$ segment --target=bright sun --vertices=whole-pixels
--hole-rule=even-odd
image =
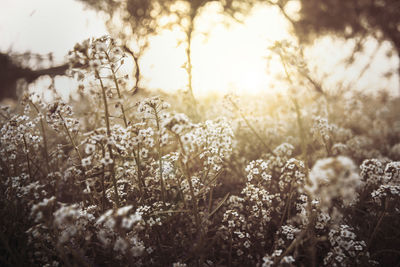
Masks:
[[[276,9],[263,6],[255,7],[252,13],[242,24],[232,23],[228,26],[218,22],[222,19],[211,5],[204,19],[200,17],[197,26],[208,33],[206,35],[200,34],[195,35],[192,46],[193,78],[193,85],[194,93],[199,96],[208,94],[209,92],[224,94],[228,92],[243,93],[251,93],[255,94],[267,89],[274,82],[273,75],[266,70],[267,62],[265,58],[268,52],[268,46],[276,40],[291,38],[288,28],[288,23]],[[176,37],[179,32],[165,31],[164,33],[152,39],[150,49],[141,62],[143,75],[147,77],[146,84],[151,88],[162,89],[168,91],[186,88],[186,73],[182,66],[186,60],[183,47],[176,47]]]
[[[227,18],[220,14],[218,5],[209,4],[206,11],[196,20],[196,29],[192,43],[193,89],[196,96],[204,96],[210,93],[225,94],[229,92],[240,94],[258,94],[262,92],[270,92],[277,88],[283,88],[276,78],[277,74],[282,73],[282,65],[276,60],[267,60],[268,48],[275,40],[292,39],[289,22],[283,17],[277,8],[264,5],[256,5],[250,15],[245,18],[243,23],[234,22],[226,25]],[[0,51],[7,51],[10,47],[15,53],[29,51],[40,54],[53,53],[58,63],[64,62],[64,57],[76,42],[80,42],[89,37],[98,37],[106,33],[106,29],[101,18],[93,12],[86,10],[78,2],[70,0],[39,0],[32,2],[21,0],[5,0],[4,7],[0,12]],[[187,61],[183,46],[177,46],[177,38],[182,34],[177,30],[166,30],[159,35],[151,38],[150,47],[141,59],[142,87],[150,89],[159,89],[170,92],[187,89],[187,73],[182,67]],[[311,50],[311,63],[317,66],[315,75],[322,77],[323,72],[329,72],[332,78],[331,87],[335,87],[337,81],[351,80],[358,76],[359,71],[364,65],[354,64],[354,68],[350,71],[334,66],[352,51],[352,44],[326,38],[317,42]],[[361,87],[375,88],[382,87],[379,75],[398,63],[388,61],[384,55],[387,47],[380,50],[371,71],[364,75]],[[73,85],[70,80],[63,78],[56,78],[57,91],[67,97]],[[299,1],[290,1],[290,11],[294,15],[299,8]],[[392,83],[385,87],[397,88],[397,80],[394,76]],[[126,71],[133,67],[127,64]],[[32,86],[36,88],[43,87],[37,84]],[[364,58],[373,52],[367,52]],[[370,47],[375,47],[372,40]],[[324,83],[330,82],[324,79]]]

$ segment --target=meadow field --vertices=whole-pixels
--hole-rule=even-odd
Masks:
[[[47,103],[33,93],[25,92],[15,107],[0,106],[0,266],[316,266],[400,266],[400,99],[383,92],[364,93],[357,91],[325,90],[312,80],[304,62],[290,54],[289,44],[277,43],[272,49],[281,57],[290,89],[279,94],[248,96],[229,95],[217,98],[194,98],[188,93],[154,95],[150,93],[132,92],[128,86],[130,77],[120,74],[119,70],[125,59],[124,51],[108,36],[76,45],[69,55],[71,75],[81,82],[76,100],[66,102],[59,98]]]

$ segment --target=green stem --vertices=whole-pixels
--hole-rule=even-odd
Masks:
[[[193,207],[192,212],[195,218],[197,233],[200,234],[200,241],[196,250],[200,252],[201,255],[200,249],[202,248],[203,244],[203,229],[201,226],[201,221],[199,215],[199,211],[197,198],[194,192],[192,181],[187,164],[187,163],[181,161],[183,175],[187,178],[186,179],[189,185],[189,190]],[[184,147],[179,135],[175,133],[176,139],[177,137],[182,151],[182,156],[187,157]],[[198,256],[201,260],[202,255]]]
[[[104,213],[105,209],[106,193],[105,186],[105,167],[103,164],[102,169],[102,182],[101,180],[102,186],[102,210]],[[103,145],[101,146],[102,150],[102,155],[104,159],[105,156],[105,150]]]
[[[286,203],[285,204],[285,208],[283,213],[279,224],[278,229],[282,226],[287,213],[287,217],[289,220],[290,216],[290,204],[293,192],[292,191],[292,185],[293,181],[292,183],[291,181],[289,191],[289,196]]]
[[[386,209],[383,211],[382,211],[381,215],[380,215],[376,225],[374,228],[374,229],[368,241],[367,250],[368,252],[368,250],[372,244],[372,242],[374,239],[381,224],[385,215],[386,215]]]
[[[163,176],[163,170],[162,168],[163,164],[162,157],[161,138],[161,132],[158,113],[156,107],[154,107],[153,110],[154,110],[157,127],[158,133],[158,143],[157,141],[158,149],[159,167],[160,182],[161,192],[161,197],[164,204],[165,206],[165,188]]]
[[[107,98],[106,93],[106,89],[100,76],[98,71],[96,70],[95,75],[96,73],[96,77],[99,81],[101,86],[105,112],[105,118],[107,133],[108,138],[112,137],[111,136],[110,122],[109,120],[110,114],[109,114]],[[108,144],[108,148],[110,156],[110,157],[112,161],[110,168],[111,176],[113,184],[115,196],[115,202],[118,208],[120,206],[119,199],[119,197],[117,185],[115,174],[115,165],[113,152],[111,144]]]
[[[299,126],[299,134],[301,139],[302,157],[304,161],[306,170],[308,170],[308,166],[309,166],[308,162],[307,151],[307,145],[306,136],[302,119],[300,108],[296,99],[294,98],[292,98],[293,103],[294,103],[296,113],[298,128]]]
[[[229,99],[229,100],[233,106],[238,112],[242,119],[244,120],[246,124],[253,133],[257,138],[260,141],[270,154],[275,155],[275,154],[269,146],[265,143],[263,139],[254,128],[247,119],[242,113],[239,108],[233,100]]]
[[[46,162],[47,172],[51,171],[50,170],[49,158],[48,151],[47,141],[47,137],[46,133],[43,119],[39,110],[36,106],[31,100],[30,102],[32,106],[33,106],[37,113],[40,117],[41,130],[43,138],[44,153]]]
[[[142,196],[146,194],[144,189],[145,187],[145,183],[142,176],[141,165],[139,152],[140,146],[138,145],[137,149],[138,153],[135,152],[135,150],[133,150],[134,158],[136,163],[138,176],[138,182],[139,188],[141,195]]]
[[[297,244],[297,243],[301,241],[307,232],[307,229],[303,229],[303,230],[292,242],[281,255],[274,260],[274,262],[273,266],[278,266],[278,265],[284,256],[285,256],[293,250]]]
[[[73,139],[68,128],[64,119],[60,112],[58,110],[58,114],[62,121],[64,128],[71,143],[78,156],[80,160],[80,164],[79,165],[82,163],[82,159],[83,159],[78,148],[77,147],[74,140]]]
[[[120,91],[119,86],[114,69],[110,66],[113,78],[113,80],[115,84],[118,96],[120,101],[122,101],[122,97]],[[128,125],[125,112],[124,107],[122,103],[119,103],[121,110],[125,127],[129,126]],[[110,58],[108,53],[106,51],[106,56],[109,62],[111,62]]]
[[[290,97],[295,107],[296,114],[297,118],[297,123],[299,127],[299,134],[301,139],[302,157],[304,161],[306,169],[307,170],[308,170],[308,166],[307,149],[307,145],[305,132],[302,120],[300,108],[297,101],[294,97]],[[282,55],[280,54],[279,54],[283,67],[284,67],[285,73],[289,82],[292,86],[294,85],[293,81],[290,76],[286,63]]]
[[[32,177],[33,178],[31,173],[31,169],[30,162],[29,153],[26,141],[25,135],[23,135],[23,140],[26,153],[26,157],[28,168],[29,177],[30,181],[32,181]]]

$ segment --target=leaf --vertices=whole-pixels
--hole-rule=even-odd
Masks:
[[[163,214],[176,213],[183,213],[190,212],[190,210],[168,210],[164,211],[158,211],[151,214],[150,214],[151,216]]]
[[[210,218],[212,215],[218,211],[227,199],[230,193],[228,192],[224,197],[218,204],[216,208],[210,213],[208,217]]]
[[[207,188],[210,186],[211,186],[212,183],[218,179],[216,178],[220,178],[218,177],[222,174],[223,170],[221,169],[206,185],[202,188],[200,190],[197,194],[197,195],[201,195],[206,189]]]

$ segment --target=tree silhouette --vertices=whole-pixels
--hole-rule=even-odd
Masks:
[[[16,82],[20,79],[25,79],[27,83],[31,83],[41,76],[45,75],[49,75],[50,77],[54,77],[58,75],[64,75],[69,66],[65,64],[54,67],[41,69],[37,70],[33,70],[27,67],[23,67],[21,63],[17,61],[17,56],[13,56],[9,54],[5,53],[0,53],[0,100],[6,98],[17,99]],[[27,53],[22,55],[21,54],[22,60],[27,60],[33,55]]]
[[[120,1],[112,0],[99,1],[93,0],[79,0],[96,10],[104,12],[109,15],[108,25],[114,36],[119,36],[124,43],[126,48],[134,58],[136,62],[136,71],[135,78],[139,78],[138,71],[139,65],[137,62],[140,57],[148,46],[148,37],[152,35],[157,34],[160,30],[177,26],[181,28],[185,34],[186,52],[186,64],[185,68],[188,78],[188,92],[195,106],[196,102],[193,92],[192,77],[192,63],[191,59],[193,35],[196,29],[195,21],[197,17],[202,11],[202,9],[212,2],[220,4],[224,13],[237,20],[249,11],[253,3],[257,0],[186,0],[182,1],[174,0],[124,0]],[[160,23],[160,18],[168,18],[169,22],[164,24]]]
[[[363,49],[363,41],[368,37],[373,37],[379,42],[388,41],[392,44],[400,60],[400,1],[396,0],[326,0],[322,1],[316,0],[300,0],[301,6],[299,13],[294,16],[290,16],[286,11],[287,5],[294,0],[279,0],[275,1],[267,0],[268,3],[279,7],[282,12],[292,24],[295,32],[302,43],[309,43],[319,36],[334,34],[346,39],[357,38],[357,44],[355,48],[355,53]],[[400,65],[398,71],[400,74]]]

